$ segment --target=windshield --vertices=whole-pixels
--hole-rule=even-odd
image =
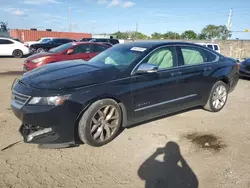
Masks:
[[[49,50],[49,52],[56,53],[62,52],[63,51],[71,47],[72,45],[72,43],[67,43],[65,44],[64,44],[55,48]]]
[[[117,46],[108,49],[99,54],[90,60],[89,61],[90,64],[96,64],[101,65],[99,64],[106,65],[112,65],[118,68],[119,69],[124,69],[128,67],[131,63],[143,53],[143,51],[135,50],[134,49],[136,48],[131,47]]]

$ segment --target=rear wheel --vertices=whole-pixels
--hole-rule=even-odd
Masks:
[[[119,131],[121,125],[122,115],[120,107],[114,100],[110,99],[102,99],[104,100],[99,100],[93,103],[86,111],[82,116],[82,117],[79,123],[78,130],[79,136],[82,142],[92,146],[98,147],[106,144],[112,140],[116,137]]]
[[[21,58],[23,56],[23,52],[20,50],[14,50],[13,53],[13,57],[17,58]]]
[[[213,87],[210,94],[209,98],[206,105],[203,107],[207,110],[213,112],[217,112],[221,110],[225,105],[227,101],[228,95],[228,87],[224,82],[220,81],[218,81]]]

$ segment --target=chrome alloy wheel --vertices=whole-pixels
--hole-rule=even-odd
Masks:
[[[98,110],[92,118],[91,123],[91,135],[93,139],[97,141],[102,142],[108,139],[116,132],[117,128],[119,128],[119,119],[121,118],[117,110],[114,106],[110,105],[107,105]]]
[[[221,85],[219,86],[215,89],[215,90],[213,94],[212,103],[214,108],[218,110],[218,109],[222,108],[225,104],[227,99],[227,90],[225,86]]]

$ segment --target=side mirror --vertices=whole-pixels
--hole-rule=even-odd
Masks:
[[[67,50],[66,54],[68,55],[72,54],[74,50],[72,49],[68,49],[70,50]]]
[[[143,63],[145,64],[141,64],[135,72],[137,74],[150,73],[154,73],[158,71],[158,67],[159,66],[148,63]]]

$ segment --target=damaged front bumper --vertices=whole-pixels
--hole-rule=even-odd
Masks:
[[[26,124],[22,124],[19,130],[20,134],[23,136],[24,140],[24,142],[28,143],[31,142],[35,143],[37,139],[41,141],[41,139],[46,139],[47,141],[49,136],[51,140],[53,140],[57,138],[55,131],[54,133],[51,127],[49,128],[43,128],[38,126],[34,126]]]

